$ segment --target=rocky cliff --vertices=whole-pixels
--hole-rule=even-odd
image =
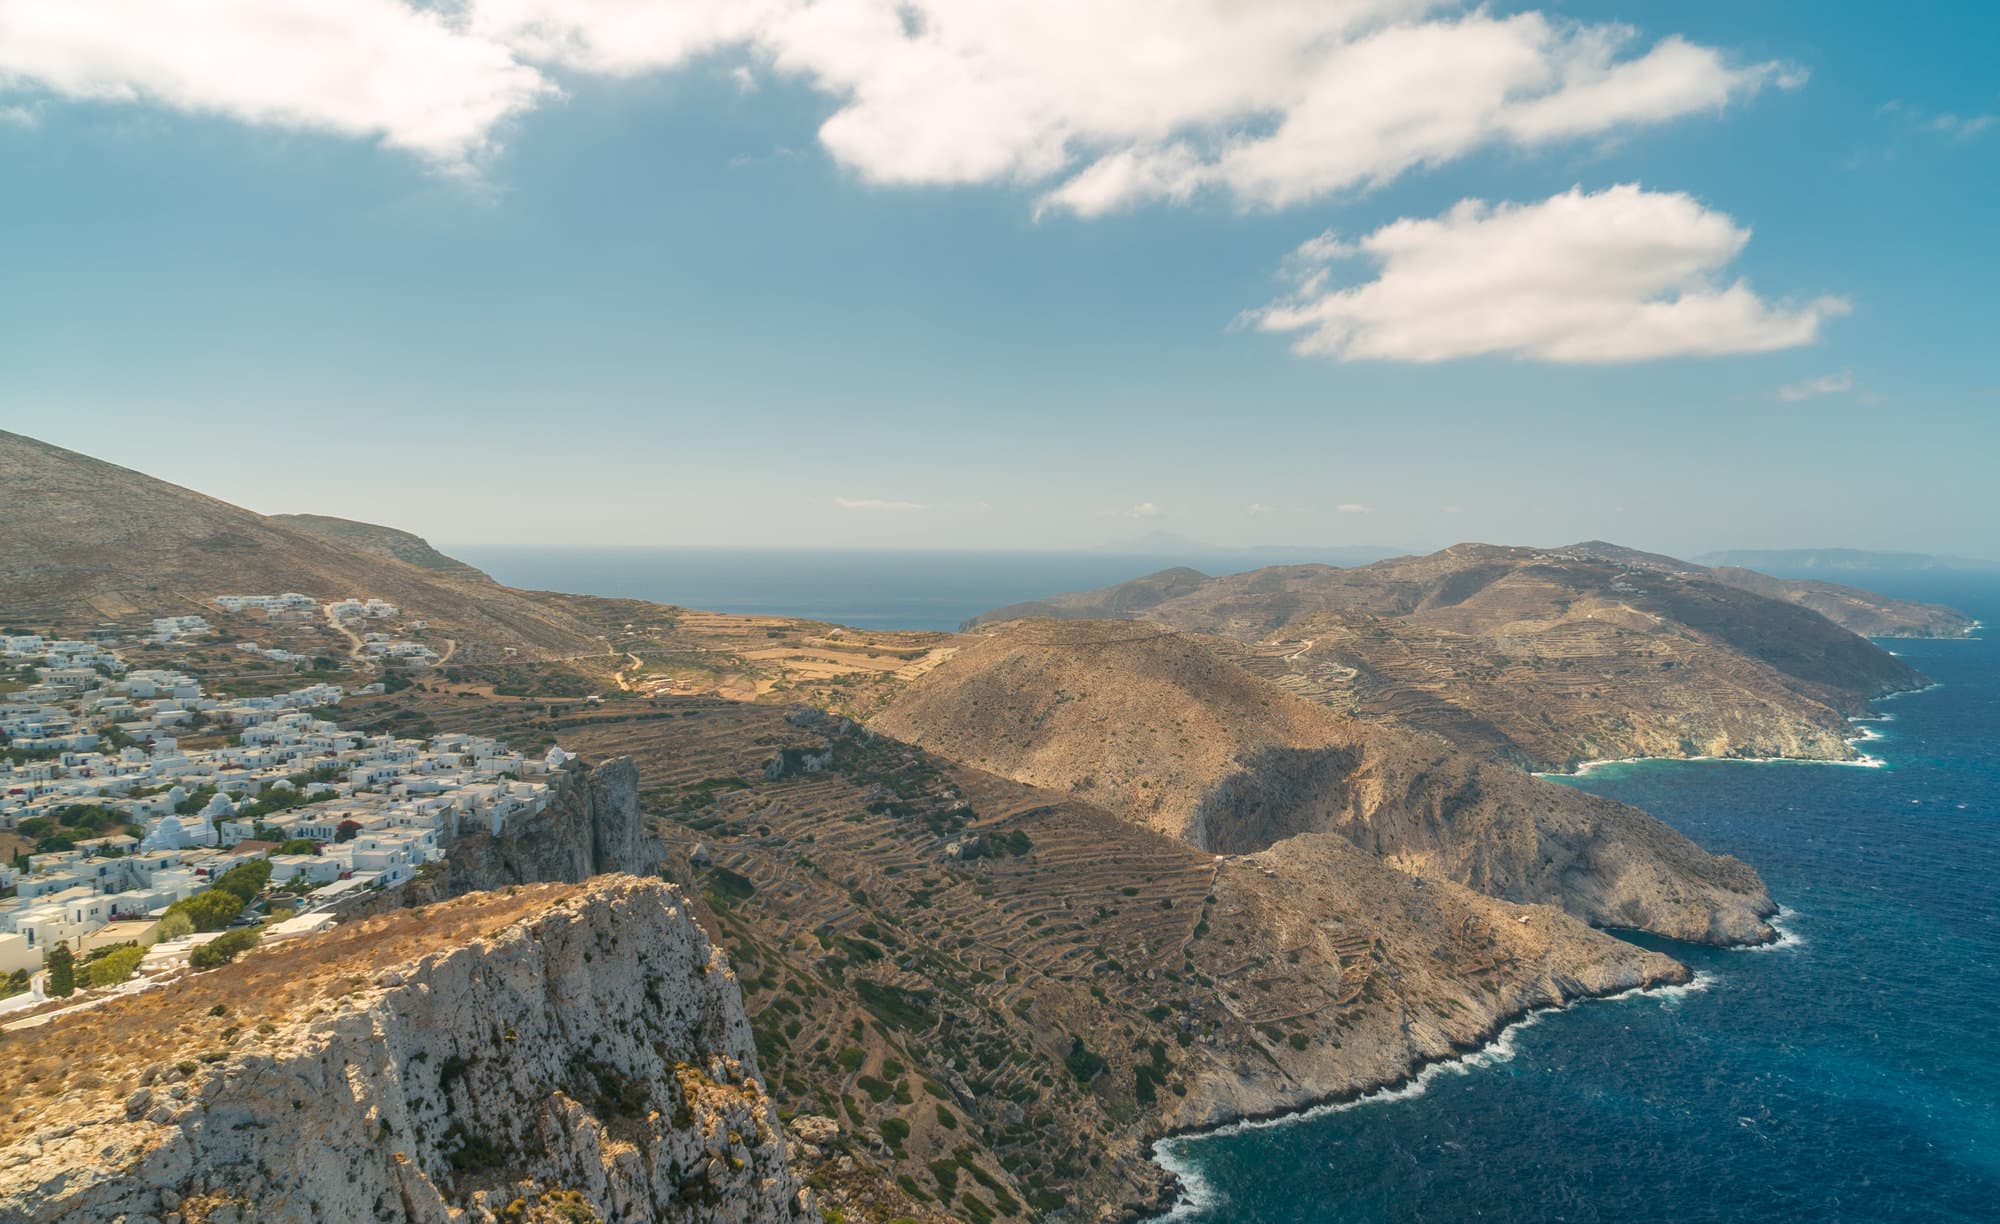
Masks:
[[[631,758],[622,757],[593,765],[574,759],[550,775],[553,796],[540,812],[515,814],[496,834],[483,829],[463,831],[449,842],[443,875],[428,883],[430,899],[511,885],[540,882],[577,882],[605,872],[649,873],[653,859],[652,843],[646,838],[638,797],[638,772]]]
[[[236,964],[126,999],[0,1045],[15,1094],[0,1130],[0,1221],[263,1222],[598,1220],[778,1221],[820,1218],[789,1168],[787,1142],[760,1081],[750,1028],[732,971],[667,884],[612,875],[580,888],[517,888],[390,915],[248,955]]]

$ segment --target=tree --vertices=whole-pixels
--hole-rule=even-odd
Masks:
[[[260,941],[260,932],[255,928],[239,928],[225,933],[193,949],[190,954],[190,966],[196,970],[206,970],[230,963],[242,953],[255,946]]]
[[[336,843],[343,843],[353,840],[363,828],[358,822],[351,820],[344,820],[337,825],[335,839]]]
[[[212,890],[220,890],[234,894],[242,904],[247,904],[258,896],[271,879],[272,867],[266,859],[258,858],[231,868],[213,882]]]
[[[146,953],[135,944],[113,949],[87,963],[84,967],[85,984],[93,988],[113,985],[131,978]]]
[[[318,853],[318,843],[309,838],[294,838],[285,840],[277,849],[275,853],[285,855],[310,855]]]
[[[242,912],[243,900],[231,891],[213,888],[207,891],[176,901],[169,909],[168,918],[177,913],[184,915],[192,924],[194,930],[204,932],[222,930]]]
[[[170,909],[155,930],[155,940],[162,941],[179,938],[194,933],[195,927],[189,915],[184,911]]]
[[[75,970],[73,954],[66,944],[59,944],[47,954],[48,988],[50,996],[59,998],[71,996],[75,989]]]

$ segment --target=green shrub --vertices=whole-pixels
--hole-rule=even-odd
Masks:
[[[144,950],[136,945],[129,945],[113,949],[86,964],[83,975],[86,986],[94,988],[109,986],[125,981],[131,977],[144,956]]]
[[[1065,1059],[1065,1065],[1075,1079],[1087,1085],[1106,1069],[1105,1060],[1099,1055],[1089,1050],[1081,1037],[1073,1037],[1072,1047]]]
[[[190,966],[196,970],[207,970],[229,963],[259,942],[260,934],[255,928],[239,928],[225,933],[193,949],[190,954]]]

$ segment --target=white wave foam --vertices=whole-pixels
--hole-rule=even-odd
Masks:
[[[1240,1120],[1196,1136],[1162,1139],[1153,1145],[1152,1160],[1180,1180],[1181,1195],[1172,1208],[1153,1219],[1152,1224],[1192,1219],[1220,1206],[1226,1198],[1205,1178],[1187,1153],[1186,1144],[1203,1138],[1233,1135],[1300,1124],[1369,1105],[1409,1101],[1424,1095],[1435,1081],[1446,1076],[1460,1076],[1510,1061],[1518,1055],[1517,1036],[1555,1012],[1587,1002],[1614,1002],[1639,998],[1657,999],[1664,1008],[1678,1006],[1686,997],[1710,989],[1720,978],[1703,970],[1685,984],[1657,987],[1636,987],[1614,994],[1579,1000],[1563,1007],[1531,1011],[1507,1025],[1485,1046],[1456,1058],[1428,1063],[1409,1079],[1344,1101],[1331,1102],[1272,1117]]]
[[[1533,775],[1541,778],[1582,777],[1601,767],[1613,765],[1632,765],[1657,762],[1685,762],[1775,765],[1817,765],[1876,769],[1887,767],[1886,759],[1863,753],[1852,760],[1823,760],[1787,757],[1747,757],[1702,755],[1685,757],[1632,757],[1586,761],[1569,771],[1540,771]],[[1845,741],[1850,745],[1881,736],[1865,733]]]
[[[1204,1176],[1197,1165],[1188,1158],[1179,1139],[1166,1139],[1155,1143],[1152,1153],[1153,1161],[1176,1178],[1180,1189],[1179,1198],[1169,1210],[1154,1218],[1154,1224],[1161,1224],[1194,1218],[1220,1206],[1225,1199]]]
[[[1777,938],[1769,943],[1733,947],[1731,951],[1747,953],[1767,953],[1804,946],[1807,940],[1790,925],[1791,920],[1797,917],[1797,912],[1790,907],[1781,905],[1777,913],[1769,920],[1769,924],[1777,934]]]
[[[1894,700],[1913,695],[1931,692],[1944,686],[1939,682],[1934,682],[1921,688],[1891,693],[1872,699],[1878,702]]]

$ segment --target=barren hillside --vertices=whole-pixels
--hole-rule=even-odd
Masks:
[[[469,572],[421,568],[366,543],[329,538],[323,524],[307,530],[141,474],[16,434],[0,431],[0,521],[8,529],[0,543],[0,606],[13,621],[71,624],[213,611],[213,595],[297,591],[323,599],[378,595],[429,621],[474,657],[510,646],[535,654],[556,655],[603,649],[573,617]]]
[[[1644,813],[1469,756],[1433,738],[1357,723],[1260,679],[1222,658],[1197,637],[1138,623],[1028,621],[997,627],[916,682],[870,725],[928,749],[1031,784],[1076,795],[1156,830],[1217,852],[1284,852],[1287,837],[1332,830],[1413,874],[1454,880],[1509,900],[1557,904],[1599,925],[1642,927],[1680,938],[1723,942],[1763,937],[1771,904],[1754,872],[1734,860],[1711,856]]]
[[[1473,751],[1547,769],[1626,755],[1729,755],[1840,759],[1850,756],[1847,721],[1877,695],[1918,686],[1924,678],[1886,652],[1804,606],[1738,588],[1695,566],[1606,544],[1545,551],[1473,545],[1346,570],[1323,566],[1276,567],[1189,584],[1144,582],[1020,606],[1041,614],[1126,616],[1229,639],[1231,656],[1246,669],[1344,714],[1435,732]]]

